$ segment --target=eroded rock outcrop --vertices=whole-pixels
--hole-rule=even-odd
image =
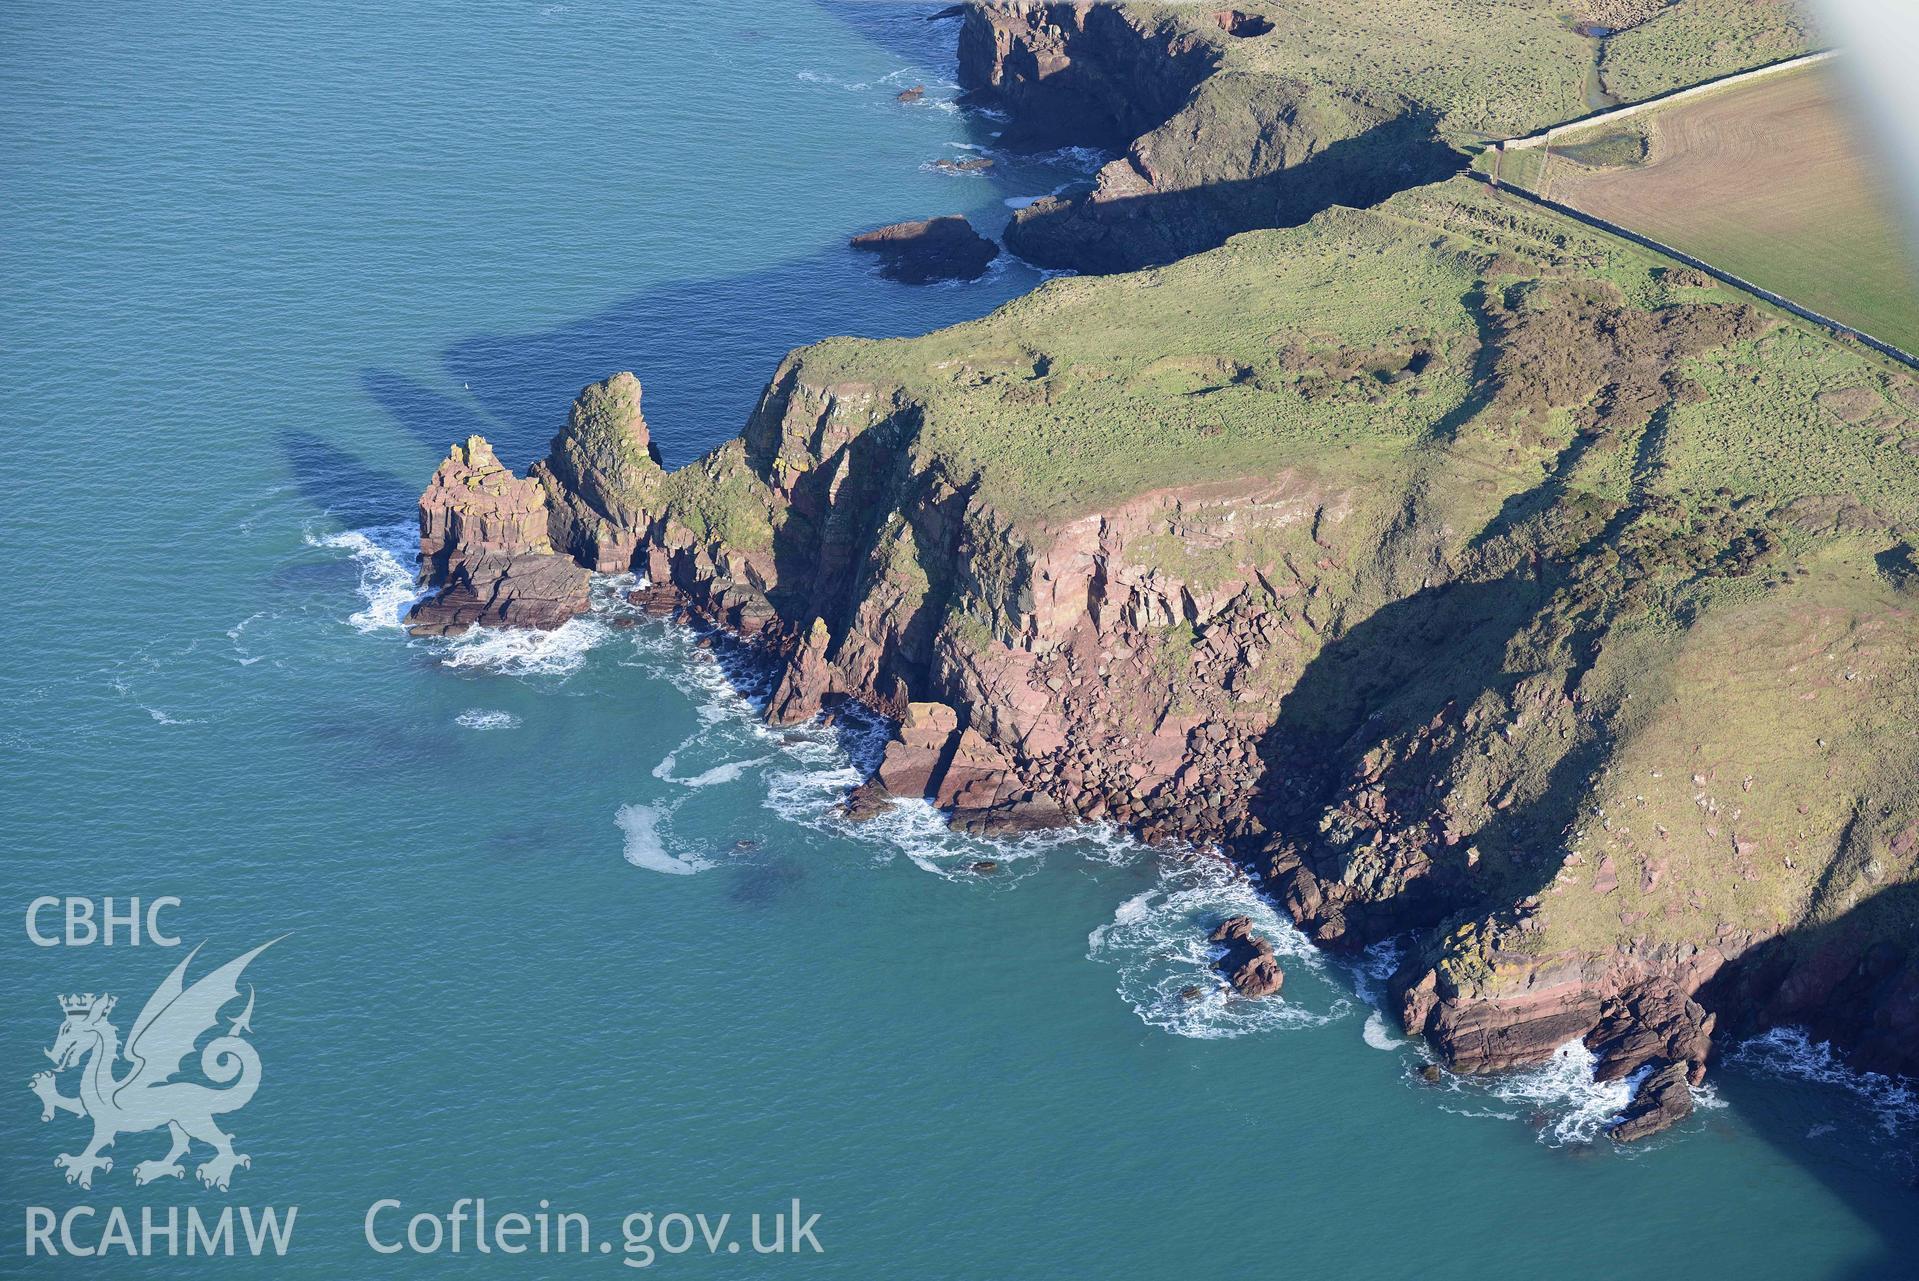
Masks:
[[[1610,1136],[1621,1143],[1638,1141],[1669,1128],[1690,1116],[1694,1107],[1685,1064],[1669,1063],[1658,1068],[1638,1086],[1632,1100],[1620,1118],[1609,1130]]]
[[[651,508],[656,508],[664,473],[641,410],[641,384],[629,371],[584,388],[571,407],[566,427],[554,437],[548,456],[534,465],[528,476],[544,490],[550,506],[551,543],[597,573],[619,573],[630,569]]]
[[[917,284],[940,280],[968,280],[978,278],[998,255],[1000,246],[978,233],[963,215],[947,215],[934,218],[896,223],[853,236],[852,247],[879,255],[882,274],[905,283]],[[943,161],[957,172],[984,166],[976,161],[959,162]]]
[[[458,635],[476,626],[526,628],[550,631],[589,609],[589,576],[568,558],[549,554],[521,554],[482,553],[453,561],[437,594],[414,607],[407,617],[408,630],[416,635]]]
[[[1092,146],[1125,153],[1101,169],[1090,191],[1048,196],[1019,209],[1005,236],[1008,249],[1039,265],[1109,273],[1169,262],[1252,228],[1298,224],[1331,204],[1364,205],[1458,169],[1459,161],[1436,137],[1433,114],[1401,95],[1222,64],[1220,43],[1268,34],[1274,25],[1263,13],[1221,10],[1207,29],[1184,15],[1110,5],[990,0],[969,7],[960,36],[960,81],[978,99],[991,100],[1013,116],[1004,140],[1012,147]]]
[[[589,578],[568,556],[555,554],[550,536],[551,513],[547,492],[536,480],[519,478],[503,467],[484,438],[474,436],[451,448],[420,500],[422,581],[437,592],[413,606],[405,622],[411,632],[422,635],[457,635],[477,625],[551,629],[587,609]]]
[[[589,608],[589,572],[618,573],[633,568],[636,552],[666,476],[640,410],[641,386],[629,372],[583,388],[548,453],[521,479],[500,464],[490,445],[477,435],[451,449],[420,501],[422,582],[436,592],[414,606],[406,623],[415,634],[452,635],[476,626],[557,627]]]
[[[1249,997],[1262,997],[1278,993],[1283,984],[1283,974],[1277,963],[1273,946],[1267,939],[1255,933],[1251,919],[1245,916],[1234,916],[1221,923],[1209,937],[1209,941],[1224,948],[1214,966],[1239,994]]]

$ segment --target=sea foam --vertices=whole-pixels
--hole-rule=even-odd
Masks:
[[[400,629],[406,612],[424,595],[409,564],[417,548],[418,529],[410,523],[397,523],[316,536],[310,533],[303,538],[307,545],[347,551],[359,566],[358,592],[365,606],[347,617],[347,622],[363,634]]]
[[[658,872],[675,875],[691,875],[711,865],[707,860],[677,856],[670,852],[661,833],[662,822],[672,813],[668,807],[629,804],[620,807],[614,819],[624,835],[624,857],[630,864]]]
[[[484,731],[517,728],[521,723],[519,718],[510,713],[499,710],[477,709],[468,709],[457,716],[454,721],[459,726],[478,731]]]
[[[1112,921],[1093,930],[1088,938],[1088,958],[1114,966],[1119,975],[1118,992],[1147,1025],[1182,1036],[1204,1039],[1235,1037],[1268,1030],[1322,1025],[1351,1014],[1352,1001],[1339,995],[1315,1009],[1300,977],[1324,971],[1325,959],[1303,934],[1274,910],[1240,869],[1218,858],[1195,856],[1184,859],[1164,857],[1157,884],[1119,904]],[[1220,951],[1207,937],[1222,919],[1236,914],[1251,917],[1256,932],[1271,941],[1289,980],[1289,996],[1242,998],[1220,976],[1212,963]]]
[[[1740,1043],[1726,1058],[1725,1065],[1754,1072],[1835,1087],[1855,1096],[1875,1115],[1882,1129],[1889,1135],[1901,1135],[1919,1121],[1919,1081],[1910,1078],[1857,1070],[1846,1065],[1829,1042],[1815,1042],[1803,1028],[1785,1025]]]

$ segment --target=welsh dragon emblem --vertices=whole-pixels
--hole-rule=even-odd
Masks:
[[[111,1172],[113,1160],[101,1154],[122,1134],[166,1127],[172,1144],[163,1159],[139,1161],[133,1171],[136,1185],[185,1174],[180,1162],[195,1141],[211,1146],[214,1154],[195,1170],[201,1183],[225,1191],[237,1167],[250,1167],[250,1158],[234,1149],[233,1139],[214,1119],[242,1108],[253,1098],[261,1077],[260,1059],[247,1039],[255,1001],[249,985],[245,1009],[201,1049],[199,1068],[211,1085],[176,1079],[201,1037],[220,1023],[220,1011],[239,997],[238,982],[247,965],[277,939],[256,948],[187,985],[185,972],[199,950],[198,946],[179,963],[143,1005],[122,1051],[118,1030],[108,1019],[117,1001],[112,995],[74,995],[60,998],[64,1020],[52,1047],[45,1051],[55,1068],[32,1076],[29,1085],[43,1103],[42,1122],[63,1111],[92,1119],[94,1136],[81,1153],[57,1155],[54,1164],[65,1171],[67,1182],[90,1189],[95,1172]],[[60,1094],[55,1075],[78,1065],[81,1071],[77,1098]],[[114,1073],[121,1054],[131,1067],[122,1076]]]

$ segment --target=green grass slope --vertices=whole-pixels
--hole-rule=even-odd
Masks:
[[[1032,592],[1031,569],[1074,517],[1116,511],[1149,492],[1254,489],[1277,478],[1334,517],[1310,533],[1220,505],[1138,517],[1108,566],[1170,599],[1217,600],[1243,582],[1245,608],[1278,621],[1269,661],[1218,690],[1223,637],[1206,618],[1142,631],[1131,644],[1186,691],[1165,710],[1259,740],[1270,771],[1321,770],[1303,841],[1326,876],[1382,901],[1429,877],[1461,912],[1510,913],[1527,902],[1526,948],[1594,950],[1770,937],[1915,877],[1919,634],[1904,622],[1919,599],[1919,383],[1897,366],[1633,246],[1461,178],[1286,230],[1255,232],[1165,268],[1114,277],[1060,279],[978,321],[907,340],[832,340],[795,352],[749,437],[668,478],[669,517],[701,537],[759,553],[799,526],[862,564],[833,580],[857,593],[833,618],[858,618],[883,581],[945,639],[932,652],[990,693]],[[959,567],[924,556],[925,511],[858,511],[918,491],[967,495]],[[1137,745],[1153,727],[1115,690],[1107,719]]]

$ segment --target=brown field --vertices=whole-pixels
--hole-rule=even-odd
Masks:
[[[1887,185],[1843,99],[1831,64],[1819,64],[1689,100],[1556,140],[1543,174],[1508,175],[1553,199],[1651,237],[1909,351],[1919,351],[1919,279],[1914,248],[1892,215]]]

